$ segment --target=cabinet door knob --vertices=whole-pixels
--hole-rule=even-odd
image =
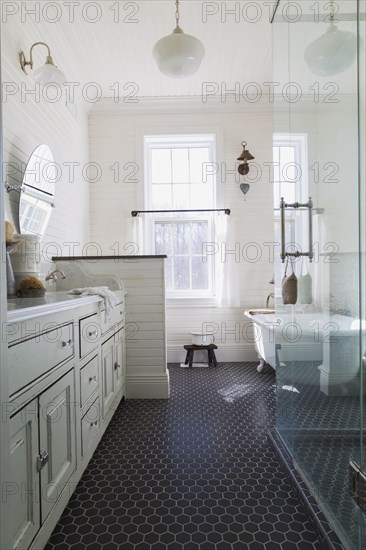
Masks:
[[[73,341],[71,340],[67,341],[62,341],[62,347],[68,347],[66,346],[72,347],[73,343]]]
[[[97,383],[97,377],[96,375],[92,377],[89,377],[89,382],[92,383],[92,382]]]
[[[98,331],[96,330],[94,331],[92,331],[88,332],[88,336],[91,337],[95,336],[96,338],[98,335]]]
[[[121,364],[120,366],[117,362],[114,364],[114,370],[116,370],[120,368],[121,368]]]
[[[91,422],[90,425],[90,427],[96,427],[98,425],[98,421],[94,421],[96,422]]]
[[[36,465],[37,471],[41,471],[46,464],[47,464],[49,457],[49,455],[47,451],[42,451],[37,457]]]

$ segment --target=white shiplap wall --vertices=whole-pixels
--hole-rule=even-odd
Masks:
[[[33,94],[24,94],[24,90],[35,90],[35,84],[31,76],[26,76],[22,71],[19,63],[18,54],[23,48],[28,59],[31,44],[38,40],[47,40],[51,48],[55,45],[69,57],[70,53],[66,37],[62,33],[58,25],[54,24],[52,29],[47,31],[40,23],[33,23],[29,17],[27,24],[22,24],[18,18],[10,18],[2,27],[2,45],[3,114],[4,124],[4,170],[10,175],[6,178],[10,185],[20,185],[22,178],[22,173],[32,152],[39,144],[44,143],[50,146],[55,161],[60,167],[60,179],[56,185],[55,206],[47,232],[42,243],[43,263],[47,264],[50,256],[69,252],[71,245],[66,243],[77,243],[75,250],[81,253],[84,245],[89,239],[89,184],[82,175],[82,170],[88,161],[88,114],[85,103],[81,102],[77,105],[78,112],[76,117],[67,109],[65,97],[54,103],[44,99],[40,93],[40,100]],[[5,196],[5,215],[7,220],[12,221],[18,231],[18,209],[19,193],[11,192]],[[46,49],[39,47],[35,50],[35,68],[45,61]],[[78,162],[73,182],[66,163]],[[61,55],[56,62],[67,72],[68,62]],[[47,270],[48,266],[44,265],[42,270]]]
[[[97,276],[98,280],[107,274],[122,279],[126,292],[126,321],[125,325],[127,370],[127,398],[169,398],[169,374],[167,370],[166,337],[165,286],[164,264],[165,260],[161,258],[137,259],[103,259],[78,261],[57,260],[56,265],[66,273],[66,280],[59,279],[57,283],[58,290],[68,290],[71,281],[73,286],[95,286],[95,283],[84,283],[89,280],[93,280],[93,276]]]
[[[223,206],[231,209],[236,232],[236,240],[242,251],[248,243],[258,243],[263,255],[256,263],[242,257],[238,265],[240,281],[240,308],[167,307],[167,322],[168,360],[180,360],[184,357],[182,345],[190,341],[189,331],[201,330],[204,323],[214,323],[217,343],[219,347],[218,356],[221,360],[255,359],[254,346],[242,311],[250,307],[263,307],[267,296],[272,289],[268,283],[273,274],[273,265],[270,261],[269,247],[263,244],[273,242],[272,193],[268,169],[263,164],[272,161],[272,121],[269,109],[236,105],[208,105],[195,101],[183,103],[177,99],[163,102],[140,102],[131,109],[106,102],[98,107],[90,116],[90,152],[91,160],[100,164],[104,179],[92,186],[91,201],[91,237],[105,254],[117,253],[128,254],[123,248],[127,240],[127,223],[132,209],[144,209],[140,198],[143,181],[142,146],[141,136],[145,133],[176,133],[193,132],[198,133],[218,130],[222,136],[222,148],[217,161],[226,163],[227,170],[235,170],[235,162],[241,151],[241,141],[245,139],[262,171],[261,179],[252,185],[245,201],[233,174],[227,175],[223,187]],[[136,183],[128,180],[129,169],[122,169],[128,163],[136,163],[138,168]],[[109,168],[117,162],[122,170],[117,184],[114,180],[114,172]]]

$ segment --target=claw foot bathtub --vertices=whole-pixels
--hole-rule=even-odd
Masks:
[[[255,347],[258,355],[259,363],[257,367],[257,372],[261,374],[266,364],[270,365],[274,370],[276,366],[275,353],[275,343],[274,334],[271,334],[268,323],[275,323],[275,311],[270,309],[254,309],[245,311],[244,315],[253,321],[254,339]]]
[[[344,392],[345,385],[358,379],[360,367],[359,345],[361,335],[366,333],[366,321],[339,314],[319,311],[307,312],[301,312],[293,311],[288,314],[275,314],[273,310],[258,309],[245,311],[244,315],[253,321],[254,341],[259,360],[257,371],[261,373],[266,363],[276,369],[276,347],[281,366],[292,366],[292,380],[303,376],[303,366],[306,362],[319,364],[317,368],[320,374],[320,390],[329,395],[334,391]]]

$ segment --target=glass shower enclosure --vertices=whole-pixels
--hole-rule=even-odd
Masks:
[[[365,240],[366,236],[365,116],[365,0],[304,1],[298,2],[279,0],[273,19],[274,182],[276,235],[280,235],[275,261],[276,291],[276,431],[284,443],[298,470],[347,550],[366,548],[366,514],[363,474],[366,470],[365,420],[366,316]],[[287,265],[287,277],[294,272],[297,278],[297,298],[291,291],[287,305],[283,303],[281,284]]]

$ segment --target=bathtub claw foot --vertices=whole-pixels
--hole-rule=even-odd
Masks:
[[[260,373],[263,371],[265,365],[265,361],[261,358],[260,357],[260,362],[258,366],[257,367],[257,372]]]

